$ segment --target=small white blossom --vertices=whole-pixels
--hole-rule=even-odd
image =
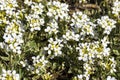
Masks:
[[[68,40],[72,40],[79,41],[79,39],[80,35],[78,34],[76,34],[72,31],[68,30],[64,36],[63,34],[63,38],[67,40],[68,42]]]
[[[96,25],[91,22],[86,22],[86,24],[85,22],[81,28],[82,32],[81,31],[81,35],[85,35],[85,34],[89,35],[93,35],[94,37],[95,32],[94,34],[94,29]]]
[[[23,66],[21,67],[26,67],[27,63],[27,61],[26,59],[24,63],[24,61],[20,61],[20,64]]]
[[[84,74],[84,78],[85,76],[86,80],[89,80],[90,79],[90,75],[94,73],[94,68],[92,68],[90,64],[86,63],[84,63],[84,67],[83,65],[85,71]]]
[[[33,61],[33,65],[36,66],[43,67],[48,63],[47,59],[46,61],[44,56],[40,58],[40,56],[36,56],[38,57],[32,57]]]
[[[117,80],[115,77],[107,76],[107,80]]]
[[[58,27],[59,29],[58,23],[54,20],[50,21],[47,25],[47,29],[46,27],[45,32],[48,32],[50,34],[54,33],[55,34],[59,33],[58,32]]]
[[[79,80],[83,80],[83,75],[77,75],[77,76]]]
[[[54,57],[55,56],[57,56],[62,54],[62,51],[61,50],[63,46],[62,41],[62,40],[56,38],[54,41],[53,38],[51,38],[47,41],[49,42],[48,47],[44,47],[44,50],[47,50],[49,55],[50,54],[51,54],[53,50]]]
[[[110,58],[109,59],[111,63],[110,67],[111,67],[110,73],[111,71],[111,73],[116,72],[116,68],[115,70],[116,66],[116,64],[117,64],[114,58],[114,57]]]
[[[39,15],[41,15],[43,11],[44,6],[40,3],[39,4],[35,3],[34,2],[31,6],[31,10],[33,10],[31,12],[37,15],[41,14]]]

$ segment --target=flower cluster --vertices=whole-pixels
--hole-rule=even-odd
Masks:
[[[32,57],[33,61],[34,69],[35,69],[35,73],[38,74],[41,72],[39,71],[45,70],[45,67],[48,62],[47,59],[46,61],[44,56],[43,55],[40,59],[40,56],[36,56],[38,57]]]
[[[11,18],[14,14],[15,16],[16,11],[15,13],[16,9],[16,7],[18,7],[17,1],[15,0],[2,0],[0,3],[0,10],[3,10],[1,11],[5,10],[6,16]]]
[[[83,14],[83,12],[79,12],[81,11],[73,13],[72,17],[73,17],[71,20],[72,23],[69,25],[77,27],[78,28],[82,28],[82,27],[84,24],[85,23],[90,20],[86,14]]]
[[[116,21],[112,19],[111,19],[107,16],[102,16],[100,20],[99,18],[97,22],[104,30],[105,35],[106,34],[110,34],[111,30],[116,27],[116,25],[115,27]]]
[[[69,18],[68,14],[69,8],[68,10],[68,5],[64,3],[60,3],[59,1],[55,1],[51,2],[48,2],[47,5],[49,9],[48,8],[47,16],[52,17],[50,18],[54,17],[57,21],[59,19],[57,18],[64,19],[68,19]]]
[[[0,9],[2,17],[0,20],[1,25],[5,25],[6,26],[4,36],[3,34],[3,38],[5,42],[5,44],[6,42],[8,46],[10,50],[11,50],[15,53],[16,53],[20,54],[21,52],[21,46],[23,42],[22,36],[24,35],[22,34],[24,31],[22,26],[23,26],[20,20],[19,20],[20,18],[20,14],[22,11],[22,10],[20,11],[19,9],[17,10],[18,5],[16,0],[8,0],[10,1],[6,0],[2,0],[2,2],[0,2]],[[19,19],[17,19],[18,17]]]
[[[48,51],[48,54],[54,54],[54,56],[57,56],[62,54],[62,51],[61,50],[63,46],[62,41],[64,41],[56,38],[55,40],[52,38],[51,38],[47,41],[49,42],[48,47],[44,47],[44,49]]]
[[[29,13],[30,14],[28,14],[25,16],[29,25],[31,33],[32,32],[36,30],[38,30],[38,31],[42,28],[40,27],[44,25],[44,18],[42,18],[42,15],[44,7],[41,3],[29,2],[30,1],[26,2],[28,1],[23,2],[26,4],[30,7],[31,7],[31,9]],[[29,6],[29,4],[30,4],[30,5]]]
[[[12,70],[7,70],[3,69],[2,72],[1,77],[0,75],[0,80],[20,80],[20,78],[19,74],[17,74],[15,70],[10,71]]]
[[[86,79],[87,80],[91,79],[90,78],[90,74],[93,74],[95,69],[96,68],[92,67],[89,63],[84,63],[84,67],[83,65],[85,71],[84,74],[77,75],[78,79],[79,80],[84,80],[85,77]]]
[[[3,37],[5,41],[13,52],[16,53],[21,54],[21,46],[24,41],[23,42],[22,36],[23,36],[22,32],[24,32],[24,31],[21,26],[22,26],[20,21],[17,21],[13,20],[9,23],[8,24],[6,27],[5,32]]]
[[[76,27],[78,31],[79,30],[80,31],[80,35],[93,35],[94,37],[94,29],[96,25],[92,23],[87,15],[82,13],[83,12],[78,11],[80,12],[77,11],[75,14],[74,12],[72,16],[73,18],[71,20],[72,23],[69,25]]]
[[[117,16],[119,16],[120,14],[120,1],[116,0],[113,4],[112,10],[114,10],[111,12]]]
[[[87,80],[89,80],[90,74],[93,74],[95,69],[96,68],[91,66],[94,65],[97,58],[98,59],[101,61],[97,61],[101,64],[97,64],[103,67],[106,71],[106,69],[110,70],[111,73],[116,72],[116,68],[115,70],[116,66],[116,63],[114,59],[114,57],[108,59],[108,62],[106,61],[103,62],[103,59],[107,59],[110,55],[110,48],[107,46],[109,43],[107,39],[107,37],[105,37],[105,38],[101,40],[101,42],[96,41],[98,42],[88,43],[79,43],[79,47],[75,47],[77,48],[75,49],[79,51],[79,55],[78,59],[83,61],[85,62],[84,65],[85,72],[83,76],[86,77]]]
[[[93,74],[95,69],[94,70],[94,66],[93,68],[89,63],[84,63],[84,69],[85,71],[83,77],[84,77],[87,79],[85,80],[89,80],[90,76],[90,74]]]
[[[44,24],[44,19],[40,18],[38,15],[34,14],[28,14],[30,15],[26,16],[26,18],[28,22],[30,27],[30,31],[32,32],[36,30],[38,30],[38,32],[41,28],[39,27]]]
[[[90,61],[95,58],[98,58],[103,59],[103,56],[109,56],[110,50],[110,48],[107,48],[107,42],[105,41],[104,40],[101,45],[101,42],[96,41],[98,42],[88,43],[79,43],[79,47],[76,47],[76,48],[79,52],[80,58],[79,56],[79,60],[87,61],[90,60]]]

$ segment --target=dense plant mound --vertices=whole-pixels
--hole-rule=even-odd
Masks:
[[[86,1],[86,0],[57,0],[1,0],[0,5],[0,75],[0,80],[115,80],[120,79],[120,70],[119,68],[120,64],[119,59],[120,61],[119,46],[115,49],[115,44],[114,42],[118,43],[118,39],[113,35],[119,32],[120,20],[120,1],[116,0],[116,1],[109,0],[111,1],[103,0],[96,1],[90,0]]]

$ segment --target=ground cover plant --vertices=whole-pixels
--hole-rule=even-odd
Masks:
[[[120,39],[120,1],[116,0],[1,0],[0,3],[0,80],[119,80],[120,78]]]

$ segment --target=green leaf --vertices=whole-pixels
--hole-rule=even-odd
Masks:
[[[5,61],[9,61],[9,57],[0,56],[1,59]]]
[[[25,51],[30,51],[35,52],[39,52],[39,47],[33,39],[32,41],[28,41],[25,46]]]
[[[119,55],[120,55],[120,53],[117,51],[119,50],[113,50],[113,53],[118,56]]]

